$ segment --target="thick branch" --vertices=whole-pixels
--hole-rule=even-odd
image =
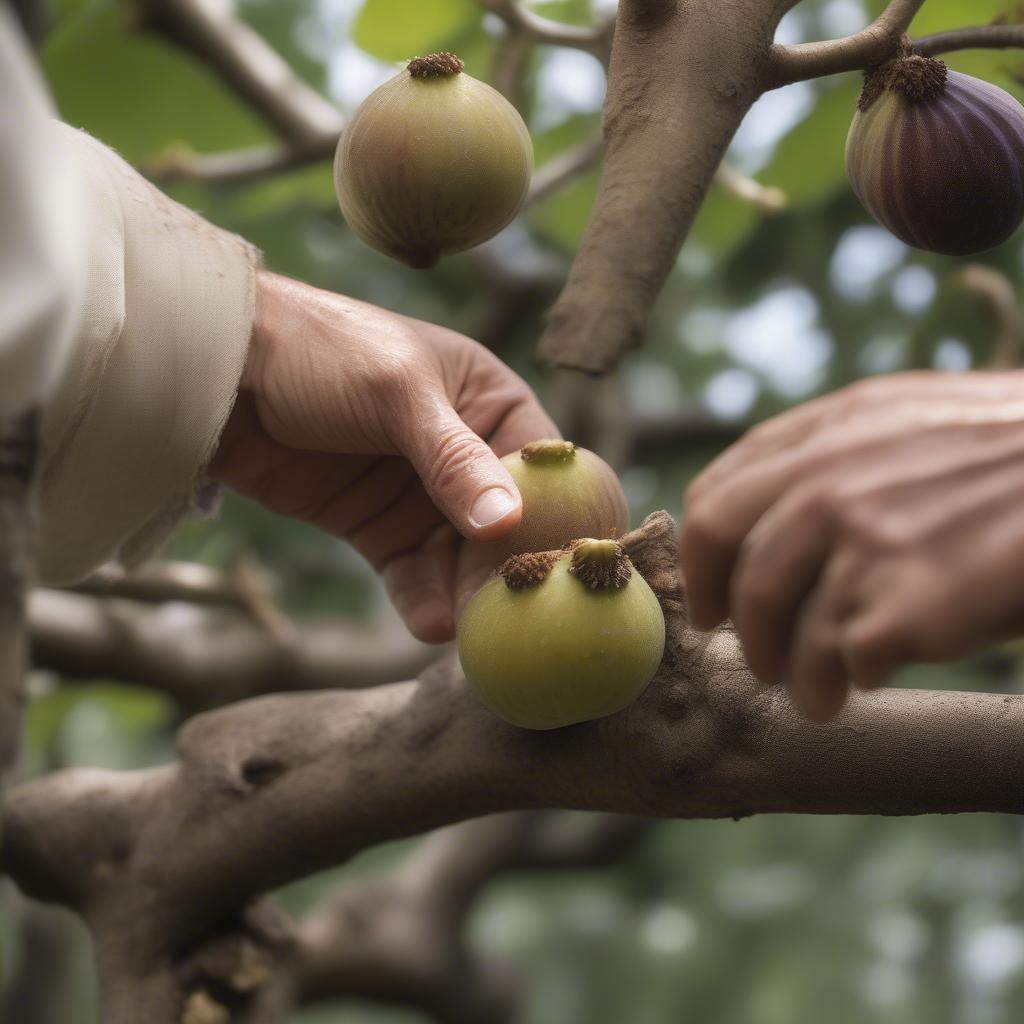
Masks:
[[[792,45],[773,45],[770,54],[771,68],[769,86],[773,88],[794,82],[848,71],[861,70],[884,61],[896,52],[899,42],[925,0],[892,0],[880,16],[870,25],[858,33],[839,39]]]
[[[761,691],[744,667],[733,634],[697,635],[688,629],[676,568],[676,537],[671,518],[660,512],[622,540],[664,604],[669,637],[662,669],[647,693],[624,713],[596,722],[544,733],[514,729],[489,715],[470,692],[452,660],[440,664],[417,681],[369,690],[264,697],[194,718],[179,734],[179,763],[150,771],[124,774],[80,769],[51,775],[8,794],[3,866],[31,894],[76,906],[85,913],[96,937],[107,1024],[136,1024],[139,1005],[151,1006],[151,1024],[175,1021],[184,997],[172,965],[213,922],[223,920],[259,893],[343,860],[369,845],[482,814],[518,808],[565,807],[676,817],[732,817],[759,812],[906,814],[986,810],[1019,813],[1024,807],[1017,775],[1024,755],[1024,696],[894,690],[858,696],[832,725],[811,726],[795,712],[781,691]]]
[[[650,820],[619,816],[597,816],[581,828],[575,819],[528,812],[484,818],[442,830],[425,839],[392,874],[355,887],[346,886],[327,905],[308,916],[297,930],[297,951],[292,968],[300,1001],[308,1003],[337,998],[366,998],[415,1005],[445,1024],[492,1024],[515,1017],[517,1002],[509,970],[474,956],[465,939],[465,916],[482,889],[500,874],[518,870],[562,870],[607,865],[624,856],[651,828]]]
[[[605,156],[596,203],[565,288],[554,307],[538,351],[542,359],[555,365],[597,373],[607,372],[640,341],[649,312],[699,208],[734,131],[763,88],[770,42],[783,6],[751,0],[713,7],[667,0],[652,4],[633,0],[620,6],[609,70],[604,115]]]
[[[34,664],[76,679],[114,679],[162,690],[172,695],[186,711],[210,708],[260,694],[281,691],[375,686],[412,676],[436,656],[435,650],[413,640],[397,623],[391,628],[376,629],[335,623],[297,626],[288,636],[278,635],[235,613],[210,611],[180,602],[154,607],[117,599],[102,599],[59,591],[35,590],[29,600],[29,621]]]
[[[232,4],[216,0],[136,0],[142,24],[148,30],[159,33],[209,64],[242,99],[251,105],[286,139],[302,147],[332,135],[337,138],[343,123],[341,113],[316,90],[298,77],[286,61],[260,36],[235,16]]]

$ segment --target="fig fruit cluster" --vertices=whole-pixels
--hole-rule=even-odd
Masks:
[[[949,70],[942,61],[913,54],[909,40],[905,39],[896,58],[868,72],[846,143],[846,166],[851,186],[869,213],[897,237],[913,247],[960,257],[980,252],[1003,243],[1024,220],[1024,108],[1007,92],[987,82]]]
[[[512,534],[498,542],[465,545],[459,576],[496,569],[466,604],[458,624],[457,645],[465,676],[489,709],[514,725],[535,729],[552,729],[612,714],[634,701],[651,681],[661,661],[665,639],[664,617],[658,600],[617,542],[629,525],[625,498],[615,472],[595,454],[564,440],[538,441],[503,459],[523,495],[523,518]]]
[[[531,134],[515,109],[497,90],[465,73],[462,61],[451,53],[439,53],[411,60],[405,69],[370,94],[356,110],[339,139],[334,172],[336,193],[343,215],[354,232],[369,245],[417,269],[434,265],[440,256],[468,249],[492,237],[515,217],[526,197],[533,167]]]

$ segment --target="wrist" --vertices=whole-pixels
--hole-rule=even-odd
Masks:
[[[287,286],[295,284],[280,275],[259,268],[256,275],[254,315],[246,361],[240,382],[240,389],[257,393],[261,391],[261,383],[265,378],[265,370],[277,340],[283,336],[281,328],[283,313],[287,306]]]

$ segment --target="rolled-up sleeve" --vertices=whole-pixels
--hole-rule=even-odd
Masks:
[[[84,281],[78,308],[78,321],[66,366],[43,412],[40,569],[44,581],[68,581],[113,558],[132,565],[160,546],[180,519],[202,501],[203,475],[234,401],[246,357],[254,312],[258,252],[241,238],[215,227],[161,193],[108,148],[86,134],[53,121],[53,141],[78,180],[83,199]]]

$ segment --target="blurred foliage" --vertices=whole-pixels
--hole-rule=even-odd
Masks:
[[[664,1024],[670,1022],[773,1024],[985,1024],[1024,1017],[1024,886],[1019,825],[1008,818],[974,816],[904,820],[784,818],[661,824],[637,853],[615,869],[571,875],[510,877],[491,887],[474,912],[470,931],[481,947],[517,960],[528,976],[526,1024]],[[771,219],[714,187],[655,313],[647,345],[623,372],[629,406],[657,413],[704,407],[746,423],[867,374],[911,367],[954,368],[985,363],[992,329],[972,301],[948,281],[957,261],[908,250],[871,224],[844,182],[843,145],[859,83],[854,75],[771,93],[757,105],[732,147],[735,163],[787,191],[790,209]],[[227,187],[179,184],[172,195],[261,246],[269,267],[414,315],[492,337],[499,353],[545,393],[552,383],[530,360],[542,310],[537,303],[500,304],[478,261],[461,255],[428,272],[410,271],[361,246],[346,230],[334,202],[327,162],[266,180]],[[40,57],[62,113],[138,163],[173,146],[208,152],[268,143],[273,133],[204,66],[135,27],[130,7],[112,0],[61,0]],[[441,48],[459,51],[475,75],[489,78],[500,55],[500,27],[468,0],[245,0],[240,11],[311,82],[349,109],[403,58]],[[378,582],[343,544],[229,498],[217,520],[189,524],[174,542],[172,554],[225,566],[240,552],[254,552],[278,575],[282,601],[293,615],[377,615],[383,602]],[[177,712],[159,695],[101,680],[85,687],[38,675],[27,725],[26,774],[75,763],[124,768],[168,760]],[[597,130],[602,71],[590,57],[540,47],[527,66],[522,99],[541,165]],[[566,266],[583,231],[598,180],[595,170],[540,204],[502,238],[503,250],[520,265]],[[658,506],[675,510],[685,481],[715,453],[712,446],[691,443],[645,455],[623,473],[635,518]],[[1021,654],[1006,650],[957,665],[914,669],[901,681],[918,686],[1018,690],[1021,682]],[[779,29],[789,42],[853,30],[884,6],[881,0],[804,0]],[[296,911],[314,904],[328,886],[380,870],[410,848],[407,842],[370,851],[343,869],[297,883],[281,896]],[[1006,7],[1005,0],[929,0],[913,26],[920,33],[987,21]],[[950,56],[952,67],[993,81],[1021,96],[1021,54],[977,51]],[[418,1015],[362,1006],[333,1006],[302,1013],[301,1024],[407,1024]],[[93,1022],[91,985],[79,951],[67,1024]],[[1020,284],[1023,256],[1019,237],[982,258]],[[533,4],[547,16],[585,24],[594,16],[587,0]],[[8,933],[9,962],[17,964],[17,939]]]

